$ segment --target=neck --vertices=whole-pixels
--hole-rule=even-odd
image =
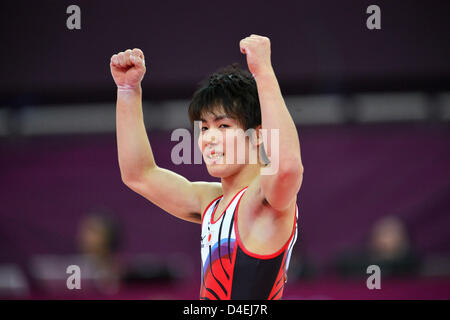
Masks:
[[[234,195],[248,185],[256,178],[260,171],[260,166],[257,164],[253,165],[247,165],[241,170],[235,174],[231,176],[221,179],[221,181],[223,192],[223,199],[234,196]]]

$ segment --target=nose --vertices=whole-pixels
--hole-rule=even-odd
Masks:
[[[203,137],[205,143],[209,144],[210,143],[215,143],[213,144],[219,143],[220,138],[219,135],[221,134],[220,131],[220,130],[211,129],[207,131]]]

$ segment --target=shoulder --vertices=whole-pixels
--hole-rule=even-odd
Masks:
[[[273,208],[268,202],[265,196],[261,186],[261,176],[256,176],[249,185],[245,193],[242,198],[242,202],[244,203],[244,206],[256,209],[256,212],[261,212],[261,210],[268,212],[272,212],[273,215],[279,218],[288,216],[289,217],[295,215],[296,201],[297,196],[293,200],[287,207],[286,209],[281,211]]]
[[[235,224],[239,240],[244,248],[250,252],[261,255],[270,255],[280,251],[286,245],[293,235],[296,225],[296,201],[292,201],[287,208],[281,211],[273,208],[265,198],[257,178],[254,179],[242,197],[237,214]]]
[[[198,196],[200,200],[201,206],[201,210],[200,215],[202,216],[204,211],[209,204],[214,200],[223,195],[222,185],[218,182],[205,182],[194,182],[193,185]]]

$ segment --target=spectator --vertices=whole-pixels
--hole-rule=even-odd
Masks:
[[[404,224],[398,217],[392,216],[385,216],[375,223],[369,235],[369,238],[364,248],[351,252],[345,252],[339,256],[335,264],[336,271],[342,276],[348,276],[365,275],[366,268],[370,265],[379,265],[383,277],[396,276],[416,275],[420,264],[419,259],[412,248],[410,238]]]
[[[96,282],[96,286],[103,291],[116,291],[119,285],[121,270],[116,254],[120,244],[119,231],[119,227],[112,214],[102,209],[93,211],[84,217],[80,224],[78,236],[78,245],[81,252],[89,261],[93,271]]]

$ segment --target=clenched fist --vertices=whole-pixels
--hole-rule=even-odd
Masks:
[[[248,67],[250,72],[252,73],[254,77],[261,75],[265,73],[273,72],[271,61],[270,39],[266,37],[252,34],[251,36],[245,38],[240,41],[240,52],[246,55]]]
[[[111,57],[110,67],[113,78],[116,84],[119,89],[132,89],[137,88],[140,84],[146,71],[144,53],[139,49],[135,48],[134,50],[129,49],[123,52],[115,54]]]

